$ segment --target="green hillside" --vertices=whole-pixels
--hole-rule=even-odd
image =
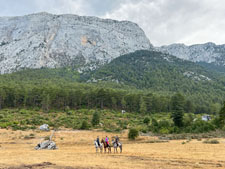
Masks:
[[[122,56],[114,60],[110,63],[106,65],[101,68],[82,76],[83,80],[87,81],[91,79],[92,82],[103,82],[101,81],[115,82],[135,87],[138,89],[146,90],[158,93],[170,94],[176,92],[180,92],[197,100],[220,101],[224,100],[225,94],[225,74],[220,74],[209,69],[207,69],[192,62],[182,60],[170,55],[152,51],[136,51],[136,52]]]

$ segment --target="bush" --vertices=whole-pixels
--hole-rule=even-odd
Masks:
[[[81,130],[85,130],[89,129],[89,127],[88,122],[84,120],[82,123],[82,124],[80,128]]]
[[[192,126],[186,128],[186,132],[195,133],[202,133],[206,132],[213,131],[215,130],[215,126],[210,123],[211,122],[207,122],[200,120],[195,121],[192,125]]]
[[[0,114],[0,119],[3,119],[4,117],[4,115]]]
[[[143,124],[144,122],[147,126],[149,124],[150,120],[148,117],[145,117],[143,121]]]
[[[154,126],[158,127],[158,123],[156,119],[152,118],[151,125]]]
[[[171,126],[169,122],[170,121],[165,120],[161,120],[160,122],[159,120],[158,126],[161,128],[167,128],[167,129]]]
[[[207,140],[203,141],[203,143],[208,144],[219,144],[219,141],[215,139],[211,140]]]
[[[148,131],[146,128],[142,128],[141,131],[143,133],[147,133]]]
[[[138,137],[139,133],[137,129],[132,128],[132,129],[129,130],[128,137],[130,140],[134,140]]]
[[[160,134],[169,134],[169,130],[167,128],[164,128],[160,129]]]
[[[92,125],[95,126],[99,124],[100,120],[100,116],[98,112],[96,112],[93,114],[92,121]]]

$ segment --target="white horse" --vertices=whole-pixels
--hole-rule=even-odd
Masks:
[[[101,154],[103,149],[103,145],[104,144],[100,143],[100,147],[98,144],[96,140],[94,140],[94,144],[96,149],[96,153],[98,153],[98,149],[100,149]]]
[[[117,152],[115,153],[119,152],[117,150],[118,146],[120,149],[120,153],[122,153],[122,142],[121,144],[119,141],[117,145],[116,141],[112,141],[112,142],[114,149],[114,153]]]

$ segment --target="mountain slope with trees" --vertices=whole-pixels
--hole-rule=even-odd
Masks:
[[[105,81],[128,85],[133,86],[139,89],[146,90],[158,93],[170,94],[176,92],[180,92],[184,94],[193,98],[200,104],[202,104],[202,100],[207,101],[220,102],[224,99],[225,95],[225,75],[214,72],[196,64],[192,62],[183,60],[170,55],[159,52],[151,51],[146,51],[142,50],[129,54],[117,58],[110,63],[96,70],[82,76],[84,81],[93,82],[100,82]]]
[[[172,97],[178,92],[184,96],[183,106],[184,112],[209,113],[217,113],[225,97],[224,86],[225,82],[223,74],[219,74],[208,70],[192,62],[182,60],[172,56],[158,52],[150,51],[137,51],[137,52],[122,56],[114,60],[110,63],[94,71],[82,74],[78,73],[75,69],[68,67],[57,69],[46,69],[48,68],[39,69],[25,70],[10,74],[0,75],[0,108],[15,108],[19,107],[26,108],[33,108],[42,109],[45,113],[54,110],[58,110],[91,108],[111,109],[118,110],[125,109],[126,111],[143,113],[168,112],[172,112]]]

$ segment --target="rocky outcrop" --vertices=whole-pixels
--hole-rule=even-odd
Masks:
[[[168,46],[164,46],[157,48],[156,49],[162,52],[170,54],[175,56],[179,58],[195,62],[200,62],[213,63],[216,65],[225,65],[225,45],[217,45],[213,43],[210,42],[205,44],[200,44],[189,46],[187,46],[183,44],[173,44]]]
[[[18,17],[0,17],[0,74],[8,73],[26,68],[39,68],[43,67],[54,68],[66,66],[87,67],[93,69],[100,64],[104,64],[121,55],[136,51],[142,49],[150,49],[152,46],[142,29],[137,24],[127,21],[118,21],[107,19],[101,19],[96,17],[92,17],[72,15],[54,15],[47,13],[39,13]]]
[[[56,143],[52,141],[47,140],[43,142],[38,144],[35,148],[36,150],[40,150],[44,149],[53,150],[57,149]]]
[[[41,125],[39,129],[43,131],[49,131],[49,125],[48,124],[44,124],[42,125]]]

